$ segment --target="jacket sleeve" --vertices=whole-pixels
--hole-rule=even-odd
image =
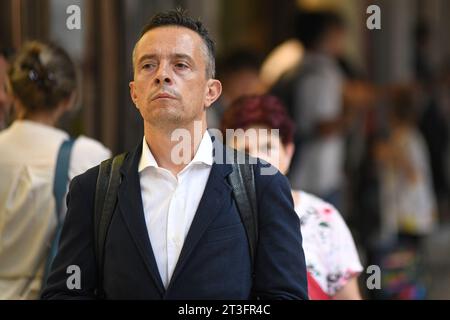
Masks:
[[[41,296],[42,299],[95,299],[96,275],[96,266],[94,248],[94,230],[93,223],[94,199],[96,172],[94,168],[84,174],[73,179],[70,185],[67,197],[67,204],[68,208],[64,224],[61,235],[58,252],[52,265],[51,272]]]
[[[290,186],[286,177],[279,172],[270,176],[258,176],[256,182],[259,213],[259,238],[255,260],[255,280],[253,284],[253,295],[260,299],[276,300],[281,299],[308,299],[306,269],[299,218],[294,209]]]

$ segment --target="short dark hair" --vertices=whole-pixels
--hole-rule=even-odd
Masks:
[[[206,72],[208,77],[213,78],[215,77],[215,46],[214,41],[210,38],[208,30],[206,28],[200,20],[195,20],[187,15],[187,11],[180,8],[173,10],[159,13],[152,17],[149,23],[145,25],[140,34],[138,41],[149,31],[156,28],[166,26],[178,26],[187,28],[197,33],[202,38],[207,50],[206,54],[207,56],[207,67]]]
[[[298,12],[295,18],[295,32],[297,37],[307,49],[314,49],[323,38],[324,35],[333,28],[337,28],[341,29],[345,28],[345,23],[342,17],[338,14],[332,11],[319,11],[317,12]]]

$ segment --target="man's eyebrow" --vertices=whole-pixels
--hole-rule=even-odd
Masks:
[[[181,53],[177,53],[173,55],[174,58],[179,59],[184,59],[191,63],[195,62],[194,61],[189,55]]]
[[[183,53],[176,53],[172,55],[171,54],[171,58],[180,59],[184,59],[191,63],[195,62],[194,61],[191,56],[188,55]],[[138,64],[145,60],[153,59],[157,58],[157,55],[155,54],[145,54],[139,58],[138,63]]]
[[[152,59],[156,58],[156,55],[154,54],[145,54],[139,58],[138,63],[138,64],[145,60]]]

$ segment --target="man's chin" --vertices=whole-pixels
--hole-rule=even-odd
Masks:
[[[162,111],[152,113],[148,119],[146,119],[148,123],[155,127],[167,129],[175,129],[179,127],[183,127],[186,123],[186,121],[183,116],[177,113],[169,112],[161,110]]]

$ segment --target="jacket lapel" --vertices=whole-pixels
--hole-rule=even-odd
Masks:
[[[142,150],[142,144],[139,144],[135,150],[129,154],[121,168],[122,180],[118,194],[118,205],[131,235],[135,242],[137,247],[154,282],[162,296],[165,291],[159,272],[149,238],[144,216],[141,193],[140,182],[138,171],[138,165]]]

